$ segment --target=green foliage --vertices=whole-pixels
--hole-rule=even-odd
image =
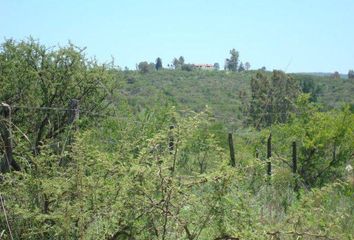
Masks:
[[[236,72],[238,70],[239,56],[239,52],[234,49],[230,50],[230,59],[226,59],[226,69],[230,70],[231,71]]]
[[[298,82],[283,72],[274,70],[270,80],[266,73],[259,71],[251,81],[251,98],[250,102],[244,102],[244,104],[249,106],[243,108],[249,116],[249,121],[254,127],[259,128],[266,126],[269,126],[274,123],[284,123],[288,120],[290,112],[294,111],[294,102],[300,92]]]
[[[242,75],[238,73],[228,73],[221,71],[181,71],[177,70],[173,71],[165,70],[161,71],[156,71],[146,74],[138,74],[131,72],[127,74],[127,78],[134,78],[134,83],[123,86],[122,89],[125,93],[130,105],[134,108],[142,109],[168,102],[176,106],[178,110],[190,109],[199,112],[207,105],[211,108],[218,121],[227,125],[240,126],[242,116],[239,110],[241,103],[237,93],[242,89],[248,92],[248,84],[253,73],[249,72]]]
[[[334,79],[340,79],[340,75],[338,71],[336,71],[330,76]]]
[[[138,63],[138,69],[141,73],[145,74],[149,72],[156,70],[154,69],[159,70],[156,68],[156,64],[152,63],[149,63],[145,61]]]
[[[179,109],[191,109],[195,111],[201,111],[207,105],[212,109],[217,121],[232,129],[237,129],[243,126],[243,122],[247,122],[243,114],[249,112],[249,105],[252,97],[251,84],[251,80],[258,73],[254,71],[246,71],[239,73],[220,71],[176,71],[162,70],[150,72],[146,74],[141,74],[131,71],[125,74],[126,80],[131,79],[130,83],[121,86],[121,90],[128,102],[134,109],[138,110],[168,102],[174,105]],[[352,81],[341,79],[337,81],[333,81],[327,77],[321,77],[296,74],[290,74],[291,78],[297,83],[300,83],[299,87],[301,90],[301,82],[313,80],[314,86],[314,94],[311,96],[316,96],[317,103],[321,104],[321,110],[327,110],[334,108],[338,108],[344,103],[354,104],[353,98],[351,97],[354,85]],[[270,80],[272,73],[266,72],[261,72]],[[261,113],[265,112],[265,109],[258,109]],[[258,122],[259,118],[255,115],[255,121]],[[317,93],[317,89],[321,89],[321,92]]]
[[[250,70],[251,66],[252,65],[248,62],[246,62],[245,65],[245,69],[246,71]]]
[[[282,239],[289,239],[286,237],[302,237],[305,239],[352,239],[354,236],[354,232],[352,228],[353,224],[353,205],[352,196],[354,188],[349,182],[337,181],[322,188],[312,190],[298,202],[289,209],[289,213],[286,220],[288,223],[283,229],[275,234]]]
[[[181,69],[184,64],[185,64],[185,60],[183,56],[180,56],[178,59],[176,58],[173,59],[172,63],[174,67],[174,69]]]
[[[160,57],[159,56],[156,60],[155,69],[158,70],[162,69],[162,61]]]
[[[181,67],[182,70],[187,71],[192,71],[194,68],[192,64],[183,64]]]
[[[319,95],[323,92],[322,91],[321,87],[317,84],[315,82],[313,79],[314,78],[307,78],[305,79],[301,79],[300,86],[301,84],[301,89],[303,93],[306,93],[310,94],[310,99],[308,99],[312,102],[317,102],[318,100]]]
[[[238,72],[242,72],[245,71],[245,67],[243,63],[241,61],[239,68],[238,67]]]
[[[343,81],[344,87],[335,96],[318,96],[318,102],[329,103],[326,107],[320,107],[309,101],[309,94],[299,95],[297,82],[308,77],[295,74],[296,80],[281,72],[260,72],[252,79],[254,72],[182,71],[158,70],[141,74],[136,71],[119,72],[112,66],[101,65],[87,59],[81,50],[72,45],[57,49],[48,49],[33,40],[18,43],[10,40],[3,44],[0,54],[1,99],[12,105],[11,120],[1,117],[1,130],[10,130],[14,156],[21,166],[21,171],[9,171],[0,175],[0,239],[7,239],[48,239],[255,239],[353,239],[353,175],[353,115],[348,106],[327,111],[332,103],[341,104],[337,98],[346,99],[351,86],[349,81]],[[247,101],[248,94],[252,92],[253,110],[261,112],[270,98],[272,105],[268,112],[272,126],[261,131],[251,128],[242,128],[241,101]],[[272,164],[272,176],[266,175],[266,140],[271,132],[273,141],[273,154],[269,160]],[[81,114],[74,122],[69,121],[68,101],[79,99]],[[227,135],[231,131],[234,135],[236,166],[230,168]],[[294,140],[298,145],[298,173],[293,173],[291,167],[291,144]],[[329,79],[314,77],[312,81],[326,93],[330,91],[321,85],[338,86]],[[0,141],[0,157],[4,160],[5,141]],[[281,113],[285,109],[289,113],[285,120]],[[293,191],[297,183],[300,191]]]
[[[180,65],[184,65],[185,64],[185,60],[183,56],[180,56],[178,60],[178,61]]]
[[[308,96],[305,95],[299,98],[297,105],[299,110],[298,116],[291,121],[288,125],[284,125],[274,129],[275,134],[281,133],[277,138],[281,139],[281,144],[285,144],[284,148],[290,149],[291,141],[296,141],[300,144],[299,149],[299,174],[305,185],[309,187],[322,186],[327,183],[333,182],[334,180],[343,178],[345,173],[345,166],[349,164],[353,164],[352,153],[354,146],[353,128],[354,124],[354,115],[350,112],[348,106],[341,110],[335,110],[331,112],[318,112],[315,106],[308,104]]]
[[[349,70],[348,73],[348,79],[354,79],[354,71],[353,70]]]
[[[88,60],[82,50],[71,44],[65,47],[57,48],[47,48],[33,39],[19,42],[8,40],[1,45],[0,58],[0,80],[1,84],[0,99],[12,107],[11,121],[15,130],[15,136],[27,140],[27,152],[38,154],[43,143],[51,143],[59,149],[63,148],[63,140],[70,120],[69,115],[72,111],[68,111],[70,101],[75,100],[79,102],[79,107],[81,111],[82,127],[89,127],[93,109],[97,113],[103,112],[110,104],[108,96],[112,94],[111,89],[117,85],[115,72],[111,65],[100,65],[94,60]],[[20,145],[15,137],[15,145]]]
[[[150,130],[142,135],[140,130],[135,136],[130,134],[136,130],[149,129],[149,126],[128,126],[124,129],[119,128],[120,123],[111,121],[107,122],[112,130],[109,135],[99,130],[89,130],[77,135],[71,152],[65,152],[59,155],[51,151],[50,147],[43,148],[40,155],[35,157],[36,169],[23,173],[5,175],[1,194],[6,196],[9,220],[16,238],[37,239],[48,238],[52,235],[59,239],[64,238],[87,239],[131,237],[142,239],[178,239],[186,237],[193,239],[232,233],[236,213],[244,215],[243,202],[235,201],[237,208],[232,208],[230,204],[234,197],[242,198],[243,193],[239,192],[231,185],[235,177],[235,172],[229,171],[223,162],[226,157],[213,135],[207,133],[208,122],[205,114],[194,114],[186,118],[181,118],[172,111],[164,116],[159,129]],[[122,143],[130,140],[131,144],[116,147],[115,151],[107,151],[104,145],[110,144],[109,139]],[[236,225],[241,231],[237,235],[249,234],[242,228],[251,220],[249,215],[245,220],[238,219]],[[174,136],[175,146],[172,154],[167,145],[170,133]],[[175,119],[175,129],[168,134],[167,125],[170,119]],[[65,166],[58,165],[60,159],[67,156],[71,159]],[[99,134],[101,145],[93,141]],[[233,215],[226,214],[231,208]],[[225,228],[223,222],[231,225]],[[146,134],[153,134],[147,139]],[[219,226],[216,230],[214,224]],[[201,133],[200,128],[205,129]]]

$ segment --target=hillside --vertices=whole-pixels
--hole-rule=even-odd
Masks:
[[[141,109],[157,104],[168,103],[175,105],[180,109],[189,108],[198,112],[204,109],[207,104],[210,107],[218,119],[231,125],[238,126],[242,120],[240,92],[245,91],[250,98],[250,81],[257,71],[250,71],[238,73],[219,71],[184,71],[164,70],[162,71],[155,71],[144,74],[132,71],[123,73],[125,81],[122,92],[127,98],[130,105],[135,106]],[[300,82],[303,87],[305,82],[309,86],[310,90],[317,89],[315,100],[326,110],[340,107],[345,103],[354,104],[354,100],[352,94],[354,91],[354,82],[346,79],[333,79],[329,77],[324,77],[300,74],[290,74],[293,78]]]

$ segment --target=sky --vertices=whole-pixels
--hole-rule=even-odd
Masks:
[[[69,40],[79,47],[87,47],[86,53],[90,57],[95,57],[101,62],[109,62],[113,57],[117,65],[133,69],[141,61],[155,62],[157,57],[161,57],[164,66],[172,62],[173,57],[183,56],[188,63],[205,63],[212,64],[216,62],[223,66],[226,58],[228,58],[230,49],[235,48],[240,54],[240,61],[250,62],[252,70],[265,66],[268,70],[279,69],[288,72],[335,72],[347,73],[349,69],[354,69],[354,0],[174,0],[156,0],[152,1],[142,0],[0,0],[0,41],[11,38],[19,41],[31,36],[47,46],[64,46]]]

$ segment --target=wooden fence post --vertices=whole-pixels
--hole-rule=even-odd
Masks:
[[[336,145],[334,142],[332,153],[332,162],[335,163],[336,161]]]
[[[271,147],[272,134],[270,134],[267,142],[267,173],[270,177],[272,173],[272,167],[270,159],[272,155],[272,145]]]
[[[292,144],[292,170],[294,177],[294,191],[297,192],[298,192],[299,189],[297,177],[297,146],[295,140]]]
[[[271,158],[272,154],[272,148],[271,144],[272,138],[272,134],[270,134],[267,141],[267,159]]]
[[[230,153],[230,165],[233,167],[237,166],[236,165],[235,155],[234,146],[232,133],[230,133],[228,134],[228,138]]]
[[[75,120],[79,118],[79,100],[75,99],[71,99],[69,102],[68,119],[68,123],[69,125],[74,123]]]
[[[297,172],[297,148],[295,140],[292,144],[292,171],[295,175]]]
[[[0,103],[0,109],[2,113],[3,117],[3,120],[0,120],[0,131],[2,140],[4,143],[4,149],[5,155],[4,159],[1,164],[0,168],[1,172],[6,172],[10,171],[10,166],[12,166],[16,171],[20,171],[21,169],[20,167],[14,159],[13,156],[13,146],[12,141],[11,124],[11,108],[8,104],[4,103]]]
[[[170,127],[170,131],[169,142],[168,147],[170,154],[173,154],[174,146],[174,142],[173,131],[174,127],[172,124]]]

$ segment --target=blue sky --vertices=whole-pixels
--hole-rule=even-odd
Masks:
[[[109,61],[113,55],[117,64],[122,67],[135,68],[135,64],[144,60],[154,62],[157,57],[161,57],[165,66],[175,57],[184,56],[187,63],[212,63],[219,62],[222,67],[225,59],[229,56],[229,50],[233,48],[239,50],[241,61],[250,61],[252,68],[282,69],[288,72],[330,72],[337,71],[345,73],[354,68],[354,0],[201,0],[150,1],[146,0],[99,0],[0,0],[0,37],[2,41],[6,38],[23,39],[31,35],[42,43],[49,46],[66,44],[68,40],[81,47],[87,47],[87,55],[96,57],[102,62]]]

